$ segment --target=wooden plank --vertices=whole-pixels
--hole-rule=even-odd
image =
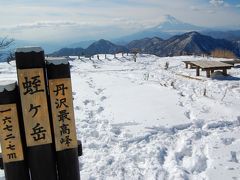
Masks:
[[[230,69],[232,68],[230,67],[213,67],[211,68],[203,68],[202,71],[211,70],[212,71],[213,69],[213,71],[217,70]]]
[[[22,144],[20,134],[19,122],[17,114],[17,109],[16,104],[9,104],[7,105],[0,105],[0,112],[1,116],[0,121],[0,129],[1,145],[3,158],[3,162],[6,163],[18,161],[22,161],[24,160]]]
[[[238,64],[240,64],[240,60],[227,60],[225,61],[219,61],[221,62],[233,65]]]
[[[55,141],[56,151],[61,151],[67,149],[77,148],[78,147],[77,143],[75,121],[73,109],[73,103],[72,94],[71,79],[69,78],[65,78],[63,79],[53,79],[49,80],[49,87],[51,103],[52,110],[52,114],[54,129]],[[69,141],[66,140],[69,139]]]
[[[36,68],[32,69],[18,69],[18,75],[20,86],[19,88],[21,97],[22,107],[24,120],[26,139],[28,147],[33,146],[48,144],[52,143],[52,142],[49,117],[47,101],[45,87],[44,73],[42,68]]]
[[[197,66],[198,66],[203,69],[210,68],[216,68],[223,67],[227,67],[231,68],[232,66],[232,65],[225,63],[217,61],[196,61],[191,63]]]

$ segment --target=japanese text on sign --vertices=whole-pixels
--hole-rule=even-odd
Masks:
[[[34,146],[38,145],[49,144],[52,142],[51,137],[50,125],[48,111],[47,100],[46,96],[45,87],[44,74],[43,69],[39,68],[34,69],[24,69],[18,70],[19,84],[21,96],[21,99],[23,110],[24,123],[26,135],[27,146]]]
[[[14,104],[10,104],[6,105],[0,105],[0,133],[2,148],[3,161],[6,163],[11,162],[20,161],[24,159],[20,133],[16,105]]]
[[[71,81],[71,80],[67,78],[65,79],[61,79],[49,80],[49,86],[51,99],[51,103],[53,119],[54,130],[55,138],[56,150],[59,151],[66,149],[75,148],[77,147],[77,143],[76,132],[74,114],[73,109]]]

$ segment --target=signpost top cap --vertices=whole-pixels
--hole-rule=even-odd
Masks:
[[[1,80],[0,83],[0,92],[4,92],[4,90],[11,91],[12,91],[16,88],[17,82],[13,80]]]
[[[59,65],[64,64],[68,64],[68,59],[66,58],[61,58],[55,57],[57,58],[53,57],[50,57],[52,58],[47,58],[46,60],[47,64]]]
[[[25,53],[34,52],[38,53],[43,51],[44,50],[40,47],[34,46],[26,46],[24,47],[18,48],[16,49],[16,53]]]

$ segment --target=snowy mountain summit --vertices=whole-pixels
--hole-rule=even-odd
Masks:
[[[169,24],[174,25],[179,25],[184,23],[182,22],[179,20],[178,20],[174,17],[170,15],[167,15],[163,16],[163,23],[162,21],[158,27],[159,29],[163,27],[161,26],[168,25],[166,24],[171,25]]]
[[[154,30],[163,31],[171,33],[176,32],[182,32],[195,31],[199,31],[203,29],[202,27],[197,26],[187,23],[181,21],[174,17],[170,15],[167,15],[163,16],[162,22],[158,25],[151,29]]]

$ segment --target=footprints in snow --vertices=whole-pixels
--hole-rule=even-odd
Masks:
[[[83,103],[85,107],[85,109],[88,109],[85,114],[86,114],[86,117],[90,119],[95,119],[97,115],[103,112],[104,111],[104,107],[100,104],[105,100],[107,99],[107,97],[103,95],[105,89],[101,88],[96,88],[96,85],[94,83],[92,78],[91,78],[87,81],[86,82],[91,89],[93,89],[94,94],[97,96],[92,99],[87,99],[83,101]]]
[[[98,95],[102,94],[105,89],[103,89],[99,88],[99,90],[98,88],[96,92],[95,90],[95,94]]]
[[[102,101],[103,101],[108,98],[105,96],[103,96],[99,99]]]
[[[83,101],[84,105],[87,106],[89,104],[94,105],[95,103],[95,101],[94,100],[90,100],[86,99],[88,100]]]

